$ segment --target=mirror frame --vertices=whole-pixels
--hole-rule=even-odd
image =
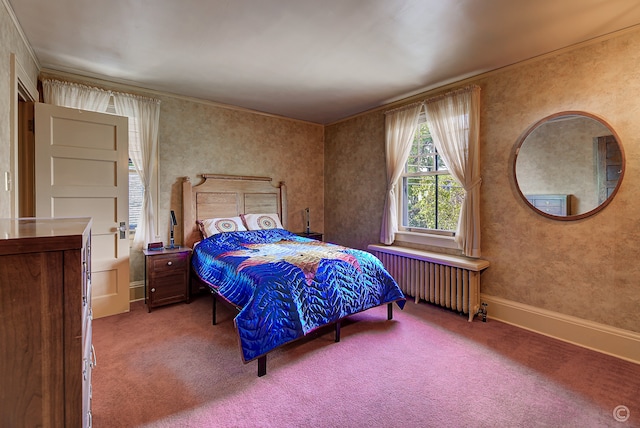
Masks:
[[[602,118],[590,113],[579,111],[562,111],[545,117],[539,120],[529,127],[525,131],[518,139],[515,147],[515,151],[512,164],[512,170],[515,186],[517,191],[524,203],[536,213],[550,219],[564,221],[571,221],[583,219],[591,216],[601,211],[613,200],[619,189],[623,179],[626,169],[626,159],[623,146],[618,135],[608,122]],[[541,125],[553,119],[563,116],[571,116],[569,115],[580,116],[592,119],[600,123],[608,129],[614,137],[619,147],[621,155],[622,170],[615,188],[609,197],[593,209],[584,213],[573,215],[561,216],[550,214],[540,210],[530,203],[521,190],[516,173],[516,167],[520,149],[529,135],[537,129]]]

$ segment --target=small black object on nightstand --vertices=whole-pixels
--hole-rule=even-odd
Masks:
[[[315,232],[309,231],[311,232],[299,232],[295,234],[302,237],[304,237],[321,241],[323,240],[323,233]]]

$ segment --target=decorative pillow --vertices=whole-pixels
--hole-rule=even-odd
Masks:
[[[204,238],[223,232],[246,231],[247,229],[244,225],[241,218],[239,217],[219,218],[208,219],[202,220],[198,220],[197,223]]]
[[[247,214],[243,215],[244,221],[248,230],[260,230],[280,228],[281,230],[283,227],[277,213],[272,213],[268,214]]]

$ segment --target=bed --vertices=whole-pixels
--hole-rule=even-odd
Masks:
[[[278,347],[303,337],[324,326],[335,325],[336,341],[340,341],[340,321],[348,316],[376,306],[387,304],[387,317],[391,320],[393,303],[403,308],[405,298],[395,281],[387,272],[376,257],[367,252],[307,238],[287,230],[286,188],[283,182],[273,186],[271,178],[204,174],[201,184],[193,186],[187,177],[183,183],[183,243],[194,248],[191,263],[195,288],[203,287],[213,294],[213,323],[215,324],[216,302],[222,302],[237,308],[238,312],[234,319],[243,363],[258,360],[258,377],[266,374],[267,354]]]

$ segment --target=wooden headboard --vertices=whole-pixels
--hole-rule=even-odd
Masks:
[[[202,239],[196,221],[210,218],[231,217],[243,214],[278,213],[280,217],[283,227],[287,228],[286,195],[286,187],[283,181],[274,186],[271,178],[267,177],[233,176],[227,175],[202,174],[204,181],[197,185],[193,186],[189,177],[184,177],[182,192],[183,246],[192,247],[194,243]]]

